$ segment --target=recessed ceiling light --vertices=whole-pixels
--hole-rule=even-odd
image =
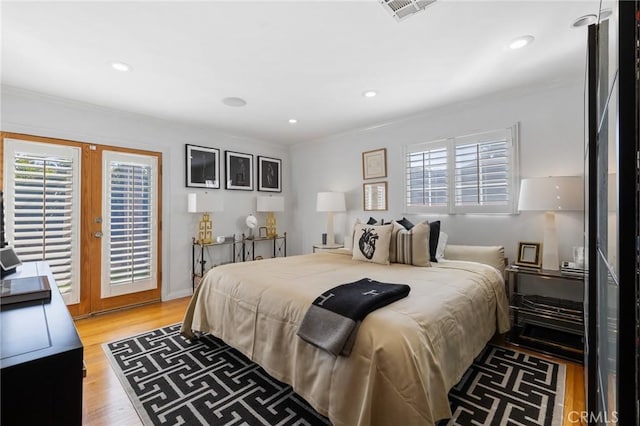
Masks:
[[[534,37],[530,35],[526,35],[517,38],[513,40],[509,43],[509,48],[512,49],[519,49],[524,47],[530,44],[534,41]]]
[[[291,124],[295,124],[299,121],[296,119],[292,119],[294,118],[290,119],[287,121]]]
[[[578,28],[578,27],[587,26],[593,24],[597,22],[597,16],[593,14],[588,14],[590,15],[585,15],[578,18],[573,22],[572,26]]]
[[[111,62],[111,67],[115,70],[121,72],[128,72],[132,70],[131,66],[123,62],[115,61],[116,62]]]
[[[371,98],[376,96],[377,94],[377,92],[373,90],[369,90],[362,93],[364,94],[361,94],[365,97]]]
[[[247,103],[244,99],[237,97],[227,97],[222,100],[223,104],[224,104],[231,107],[242,107],[246,105]]]

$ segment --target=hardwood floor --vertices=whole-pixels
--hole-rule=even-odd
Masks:
[[[182,321],[184,313],[190,298],[183,298],[166,302],[149,304],[144,306],[99,315],[84,319],[76,320],[76,326],[84,347],[84,358],[87,371],[83,387],[83,424],[90,425],[125,425],[130,426],[142,424],[137,414],[110,365],[101,346],[104,343]]]
[[[84,346],[84,356],[87,372],[84,382],[83,405],[83,425],[142,425],[137,414],[110,365],[101,347],[103,343],[182,321],[190,297],[165,302],[157,303],[82,319],[76,321],[76,326]],[[564,408],[565,418],[563,426],[577,426],[575,413],[570,419],[568,414],[573,411],[581,412],[585,410],[584,380],[583,366],[529,351],[537,356],[566,364],[566,386]]]

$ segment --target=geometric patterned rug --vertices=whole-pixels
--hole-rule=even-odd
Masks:
[[[560,364],[506,348],[488,345],[466,372],[461,380],[449,393],[449,399],[453,416],[450,420],[441,422],[438,426],[469,425],[533,425],[558,426],[563,424],[563,411],[566,369],[565,364]]]
[[[330,421],[319,414],[287,385],[272,378],[260,367],[220,340],[210,335],[205,335],[193,343],[180,336],[180,323],[102,345],[105,353],[144,425],[287,425],[328,425]],[[565,371],[564,366],[508,349],[489,345],[465,374],[462,381],[448,394],[454,417],[437,425],[535,425],[554,426],[562,424],[562,411]]]

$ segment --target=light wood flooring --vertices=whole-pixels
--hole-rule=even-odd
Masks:
[[[83,425],[123,425],[132,426],[141,424],[136,412],[111,367],[101,347],[103,343],[182,321],[189,297],[165,302],[157,303],[82,319],[76,321],[76,326],[84,346],[84,358],[88,374],[84,380]],[[578,426],[567,415],[572,411],[584,411],[585,403],[583,366],[532,352],[536,355],[566,364],[565,417],[564,426]]]

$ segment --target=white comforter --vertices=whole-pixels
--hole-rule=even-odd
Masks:
[[[222,339],[260,365],[272,376],[290,385],[319,412],[328,417],[336,425],[427,425],[451,415],[446,394],[460,379],[475,357],[497,331],[504,334],[509,328],[508,308],[503,278],[496,269],[479,263],[455,261],[444,261],[425,268],[399,264],[383,265],[354,261],[348,256],[325,252],[314,254],[227,265],[212,269],[205,277],[195,293],[186,313],[182,330],[185,335],[193,336],[192,331],[208,332]],[[295,334],[308,307],[319,294],[335,286],[365,277],[383,282],[410,284],[411,291],[408,297],[369,314],[361,325],[350,357],[335,357],[305,342]]]

